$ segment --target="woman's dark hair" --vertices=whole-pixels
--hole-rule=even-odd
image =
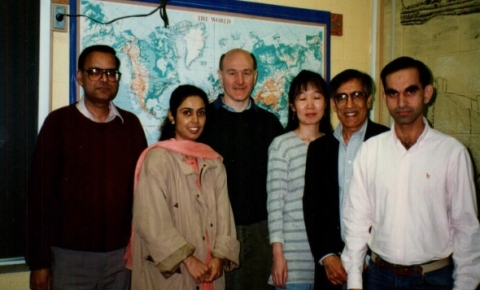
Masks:
[[[169,104],[170,111],[175,121],[176,119],[177,110],[186,98],[196,96],[200,97],[204,103],[206,107],[209,103],[207,95],[203,90],[195,86],[191,85],[180,85],[172,92]],[[175,126],[171,122],[167,116],[164,121],[160,129],[160,141],[167,140],[175,137]]]
[[[291,131],[297,129],[299,126],[299,122],[296,114],[291,108],[290,104],[294,104],[295,100],[300,93],[307,90],[308,85],[310,85],[321,92],[325,99],[326,107],[322,118],[320,121],[319,131],[324,133],[328,133],[332,131],[332,127],[330,121],[330,104],[328,91],[326,82],[320,74],[307,70],[302,70],[291,82],[288,94],[288,100],[289,104],[288,109],[288,122],[286,128],[286,132]]]

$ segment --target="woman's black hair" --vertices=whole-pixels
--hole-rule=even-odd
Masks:
[[[191,85],[180,85],[172,92],[169,104],[171,114],[176,121],[177,110],[186,98],[196,96],[200,97],[203,101],[206,107],[209,103],[207,95],[203,90],[195,86]],[[171,122],[167,116],[164,121],[160,129],[160,141],[167,140],[175,137],[175,126]]]
[[[308,85],[310,85],[317,89],[324,96],[326,105],[322,119],[320,121],[319,131],[323,133],[328,133],[332,131],[332,126],[330,120],[330,99],[327,88],[327,84],[321,75],[312,71],[306,70],[302,70],[298,75],[294,77],[290,85],[290,88],[288,94],[288,100],[289,104],[288,111],[288,122],[286,128],[286,132],[291,131],[297,129],[299,126],[299,122],[296,113],[291,108],[290,104],[294,104],[295,100],[300,93],[307,90]]]

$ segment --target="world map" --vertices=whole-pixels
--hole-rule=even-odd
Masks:
[[[242,48],[253,53],[256,57],[258,66],[258,78],[252,96],[257,105],[275,114],[285,126],[287,122],[288,108],[288,90],[291,80],[303,69],[312,70],[324,75],[326,70],[325,43],[325,26],[318,23],[303,23],[278,19],[271,19],[205,10],[177,7],[168,5],[167,10],[170,25],[166,29],[158,13],[142,18],[125,18],[107,25],[98,23],[87,18],[81,18],[78,34],[80,50],[93,44],[107,44],[115,49],[120,60],[122,76],[118,95],[114,101],[116,105],[137,115],[143,126],[150,145],[159,139],[159,129],[167,114],[171,92],[181,84],[193,84],[205,90],[212,101],[223,91],[218,76],[218,62],[222,54],[233,48]],[[155,9],[154,5],[99,1],[95,0],[81,0],[79,12],[92,18],[99,22],[106,22],[119,17],[137,14],[146,14]]]

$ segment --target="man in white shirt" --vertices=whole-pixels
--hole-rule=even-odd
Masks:
[[[480,233],[471,160],[467,148],[455,139],[431,128],[423,116],[425,107],[431,99],[434,92],[431,73],[424,63],[408,57],[400,57],[388,64],[381,72],[385,102],[394,122],[391,130],[368,140],[362,146],[354,162],[354,171],[343,213],[346,246],[342,255],[342,262],[347,272],[349,289],[361,289],[364,257],[368,246],[372,251],[372,257],[368,269],[368,289],[475,289],[480,281]]]

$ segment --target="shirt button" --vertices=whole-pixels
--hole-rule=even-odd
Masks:
[[[199,198],[199,195],[197,193],[196,197]]]
[[[202,236],[202,239],[205,240],[205,238],[206,237]]]
[[[213,227],[213,223],[211,223],[210,226]]]

